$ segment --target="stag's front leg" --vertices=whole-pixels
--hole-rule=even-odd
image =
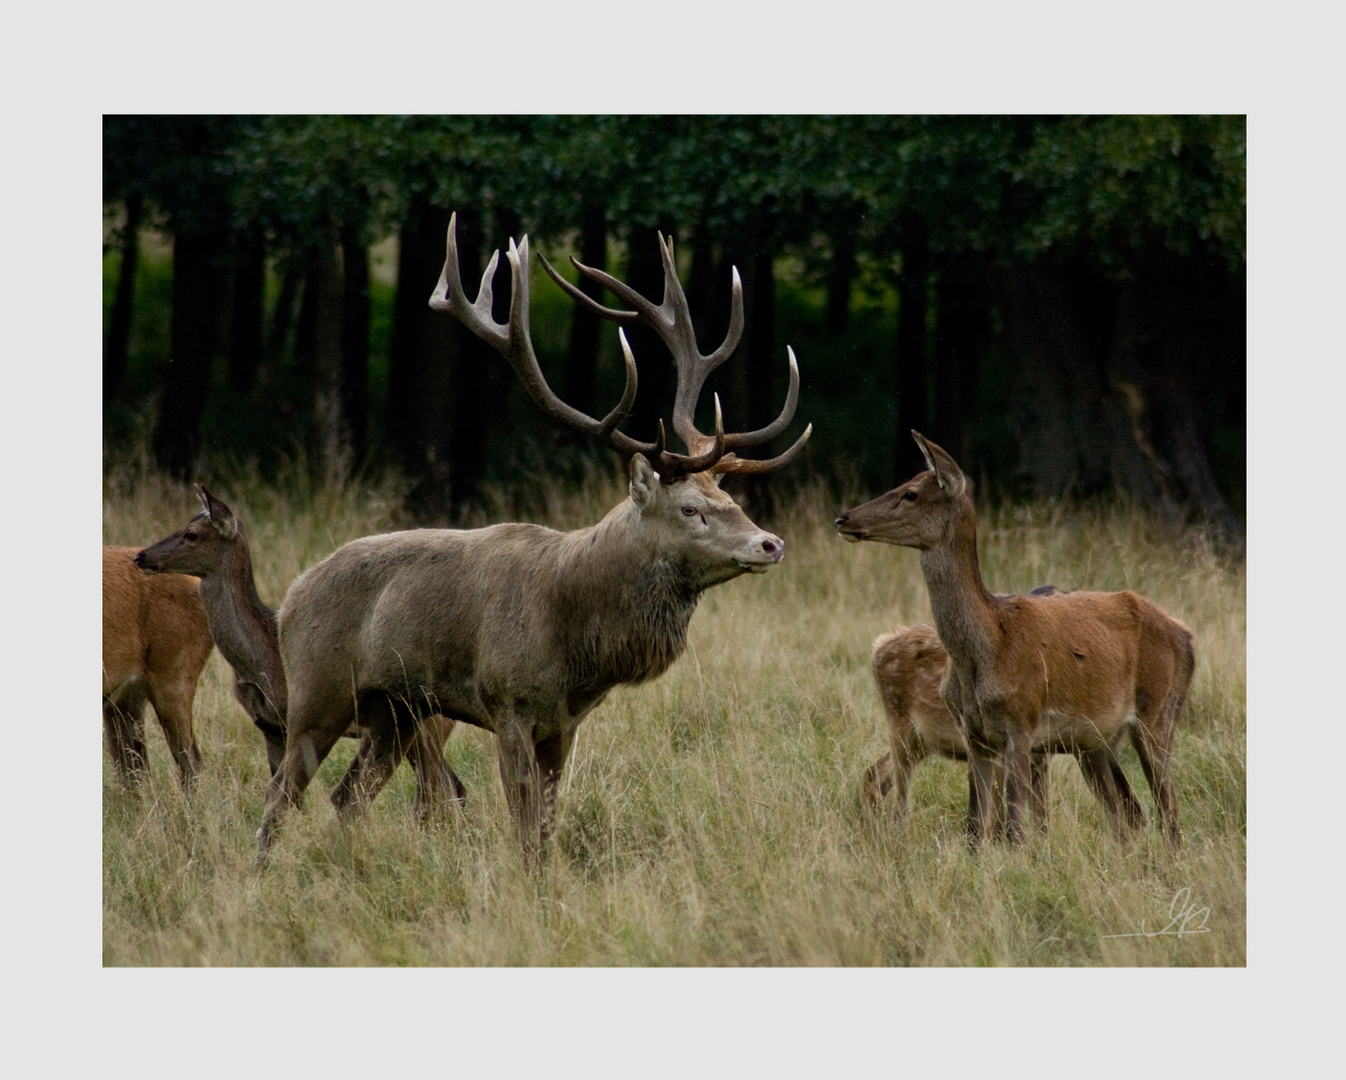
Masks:
[[[540,832],[540,848],[545,853],[554,823],[555,800],[557,787],[574,741],[575,727],[567,727],[559,734],[538,742],[535,747],[536,757],[542,781]]]
[[[541,860],[542,782],[531,724],[526,726],[514,720],[506,720],[498,725],[496,730],[501,777],[516,834],[530,869],[537,869]]]

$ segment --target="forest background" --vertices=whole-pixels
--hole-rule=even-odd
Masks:
[[[201,453],[256,465],[265,476],[297,460],[322,477],[393,465],[411,481],[410,505],[423,521],[456,521],[479,509],[482,486],[548,470],[575,475],[597,451],[535,421],[534,407],[510,372],[462,326],[428,310],[450,213],[456,212],[465,279],[475,282],[491,253],[524,234],[575,280],[565,254],[613,272],[656,300],[663,289],[655,232],[673,237],[702,347],[721,339],[727,324],[732,266],[742,277],[748,326],[737,355],[712,378],[730,430],[760,427],[776,414],[786,386],[785,344],[800,358],[802,415],[816,428],[800,478],[819,475],[850,490],[887,488],[922,467],[907,431],[917,428],[950,451],[989,496],[1079,498],[1120,494],[1169,518],[1203,521],[1234,545],[1244,535],[1246,419],[1246,126],[1243,116],[773,116],[557,117],[107,116],[104,121],[104,444],[114,458],[151,433],[153,460],[172,475],[198,478]],[[599,416],[621,395],[617,339],[539,275],[532,323],[543,370],[564,401]],[[652,333],[632,333],[642,386],[628,431],[648,440],[672,401],[672,366]],[[502,258],[494,283],[497,319],[509,310],[509,274]]]

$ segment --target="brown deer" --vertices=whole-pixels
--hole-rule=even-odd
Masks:
[[[959,719],[969,755],[969,839],[974,845],[994,831],[999,799],[993,776],[996,755],[1003,755],[1007,833],[1012,842],[1021,840],[1034,751],[1075,753],[1114,820],[1126,818],[1125,804],[1116,788],[1115,747],[1128,727],[1171,845],[1182,843],[1170,759],[1175,726],[1195,668],[1193,636],[1187,628],[1133,592],[1072,592],[1049,596],[993,596],[983,585],[976,553],[975,510],[967,481],[952,457],[913,431],[930,468],[890,492],[843,514],[835,523],[846,539],[877,541],[918,548],[940,641],[949,653],[948,673],[940,694]]]
[[[464,294],[451,218],[444,268],[429,305],[452,315],[504,356],[542,411],[629,458],[630,495],[595,525],[565,533],[531,524],[501,524],[474,530],[423,529],[368,537],[348,543],[293,582],[280,611],[280,648],[289,682],[288,741],[284,758],[271,783],[257,843],[263,859],[287,805],[295,804],[339,735],[357,719],[373,736],[332,798],[339,808],[374,796],[396,766],[404,746],[424,716],[437,711],[495,733],[503,788],[529,866],[538,866],[551,832],[556,787],[579,725],[616,685],[644,682],[661,674],[683,651],[691,617],[703,590],[747,573],[763,573],[782,559],[784,541],[758,528],[717,484],[722,473],[765,473],[795,459],[812,431],[810,425],[786,453],[769,460],[742,459],[731,451],[763,444],[784,430],[796,409],[799,375],[790,350],[787,401],[775,422],[754,432],[725,434],[717,397],[714,435],[704,435],[693,425],[696,402],[705,377],[733,352],[743,328],[742,288],[734,272],[730,326],[725,341],[709,357],[698,352],[685,296],[676,275],[672,242],[660,238],[666,293],[659,307],[605,273],[572,261],[580,272],[601,283],[633,311],[605,309],[542,265],[570,294],[607,320],[651,326],[669,348],[678,373],[672,426],[689,453],[667,450],[663,430],[657,443],[641,442],[617,430],[636,400],[637,366],[620,329],[627,384],[619,404],[599,421],[558,400],[542,376],[529,336],[528,237],[508,248],[513,284],[508,324],[497,324],[491,315],[493,278],[500,252],[492,254],[474,304]]]
[[[197,682],[213,646],[196,578],[175,573],[150,581],[133,564],[136,547],[103,547],[103,710],[107,745],[122,785],[135,787],[147,761],[143,731],[143,706],[149,701],[162,728],[185,791],[189,791],[202,764],[193,733],[191,713]]]
[[[909,785],[914,766],[933,754],[966,762],[967,743],[940,691],[948,668],[948,656],[933,627],[921,625],[878,636],[872,648],[872,669],[888,725],[890,750],[864,772],[863,794],[869,812],[877,812],[880,799],[895,787],[893,818],[900,829],[909,812]],[[1115,828],[1124,833],[1144,823],[1144,812],[1113,754],[1078,754],[1085,778],[1108,810],[1113,810],[1107,785],[1109,773],[1116,791],[1120,816],[1109,815]],[[1048,815],[1048,761],[1045,751],[1033,751],[1030,784],[1032,806],[1039,825],[1045,829]],[[994,791],[1003,792],[1003,760],[996,758],[993,777]],[[1059,591],[1049,585],[1031,589],[1029,596],[1052,595]],[[998,814],[993,816],[993,831],[1004,825]],[[993,799],[993,812],[1000,799]]]
[[[276,613],[262,602],[256,590],[249,546],[243,526],[229,507],[199,484],[195,488],[204,510],[178,531],[134,555],[134,564],[147,574],[191,574],[200,578],[200,599],[213,641],[235,672],[234,695],[264,737],[270,771],[273,776],[284,754],[287,705],[286,683],[278,645]],[[423,818],[446,797],[461,800],[464,794],[461,783],[444,761],[442,748],[455,722],[440,717],[424,725],[408,750],[417,774],[416,814]],[[358,738],[363,734],[357,727],[346,733]]]

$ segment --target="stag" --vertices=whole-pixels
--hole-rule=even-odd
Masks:
[[[198,483],[195,489],[204,509],[181,529],[136,554],[133,561],[145,574],[194,575],[200,579],[200,600],[211,637],[235,673],[234,696],[264,737],[270,773],[274,776],[285,751],[287,686],[279,650],[276,613],[260,600],[255,584],[250,550],[243,524],[226,504]],[[421,728],[408,751],[417,775],[416,814],[423,818],[446,797],[460,801],[464,795],[461,783],[443,759],[443,745],[453,727],[453,721],[435,717]],[[362,731],[353,727],[345,734],[360,738]]]
[[[579,725],[616,687],[658,677],[683,651],[690,619],[703,591],[746,573],[763,573],[782,559],[784,542],[756,526],[718,484],[724,473],[767,473],[790,463],[804,447],[811,425],[785,453],[765,461],[742,458],[735,451],[764,444],[787,428],[797,405],[799,375],[790,349],[787,400],[777,420],[757,431],[726,434],[717,396],[713,436],[694,426],[695,405],[706,376],[731,355],[743,330],[742,287],[734,271],[730,327],[725,341],[709,356],[698,351],[685,296],[676,274],[672,241],[659,237],[665,280],[664,300],[657,306],[615,278],[574,261],[577,271],[601,283],[631,310],[607,309],[572,287],[542,258],[543,268],[575,299],[618,326],[627,383],[618,405],[598,420],[557,399],[542,375],[529,336],[528,237],[507,248],[513,283],[508,323],[499,325],[491,315],[498,250],[491,257],[474,303],[464,293],[451,218],[444,267],[429,306],[452,315],[504,357],[542,411],[629,459],[629,496],[593,526],[565,533],[532,524],[508,523],[472,530],[422,529],[367,537],[348,543],[293,582],[279,613],[280,648],[289,682],[288,740],[284,758],[271,782],[257,844],[262,861],[287,807],[295,804],[341,733],[355,721],[367,728],[369,742],[332,798],[338,809],[373,798],[394,769],[422,718],[434,712],[487,729],[496,735],[500,772],[514,827],[530,867],[539,865],[552,828],[556,787]],[[634,404],[638,373],[623,327],[638,323],[651,327],[668,347],[678,374],[672,426],[688,452],[669,450],[662,422],[657,442],[639,441],[617,430]]]
[[[929,468],[906,483],[836,518],[837,529],[847,540],[874,540],[918,549],[939,638],[949,655],[948,673],[940,693],[960,722],[969,755],[968,840],[974,845],[993,831],[1000,806],[993,775],[996,755],[1003,755],[1007,837],[1021,841],[1034,751],[1067,752],[1079,756],[1087,778],[1095,768],[1099,793],[1114,820],[1129,816],[1114,779],[1121,771],[1114,752],[1127,729],[1139,756],[1169,843],[1182,843],[1170,760],[1175,727],[1195,668],[1193,636],[1186,627],[1134,592],[1072,592],[1049,596],[996,596],[986,591],[977,562],[974,507],[968,483],[952,457],[913,430]]]
[[[213,646],[196,578],[176,573],[151,581],[136,570],[132,560],[138,549],[130,547],[103,547],[103,711],[108,748],[123,787],[133,787],[138,781],[146,761],[143,731],[143,706],[149,701],[162,728],[185,791],[189,791],[201,764],[193,732],[191,712],[198,679]]]

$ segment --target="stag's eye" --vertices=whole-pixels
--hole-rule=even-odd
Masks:
[[[192,531],[188,531],[183,535],[186,540],[194,542],[198,539],[198,534]]]
[[[688,517],[696,516],[698,512],[694,506],[687,505],[681,508],[683,514]]]
[[[917,500],[917,492],[910,490],[903,494],[903,500],[909,502]]]

